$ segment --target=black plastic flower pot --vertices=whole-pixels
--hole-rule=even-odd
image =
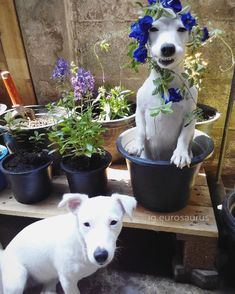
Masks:
[[[65,158],[62,159],[61,163],[61,167],[66,174],[67,179],[69,184],[70,192],[75,193],[82,193],[86,194],[90,197],[101,195],[106,195],[107,191],[108,182],[107,173],[107,167],[111,164],[112,158],[111,154],[106,151],[105,159],[100,167],[93,170],[85,171],[76,171],[71,169],[65,162]]]
[[[127,164],[130,174],[133,193],[138,202],[144,207],[150,210],[160,212],[173,212],[184,208],[187,204],[194,181],[203,160],[210,156],[213,152],[214,146],[212,139],[202,132],[197,130],[195,131],[195,135],[192,146],[193,156],[191,165],[182,169],[178,168],[169,161],[157,161],[145,159],[130,155],[126,150],[131,144],[134,144],[136,135],[136,128],[133,128],[121,134],[117,141],[117,150],[126,158]]]
[[[47,198],[50,194],[52,185],[51,184],[51,160],[41,166],[26,172],[13,172],[6,169],[6,165],[8,161],[12,159],[15,155],[14,154],[10,154],[2,161],[0,166],[1,170],[5,175],[10,183],[11,189],[16,200],[21,203],[26,204],[31,204],[39,202]]]

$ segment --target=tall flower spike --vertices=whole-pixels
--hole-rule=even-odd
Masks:
[[[70,72],[70,71],[68,62],[62,58],[58,58],[56,62],[56,64],[52,74],[52,78],[55,79],[60,79],[64,78],[71,73]]]

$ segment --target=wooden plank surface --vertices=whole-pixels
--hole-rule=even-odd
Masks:
[[[140,206],[137,209],[132,220],[125,218],[124,222],[124,226],[134,228],[177,233],[210,237],[216,238],[218,236],[218,232],[213,210],[208,189],[204,180],[199,177],[205,177],[204,173],[199,174],[199,175],[188,206],[178,212],[172,213],[158,213],[147,210]],[[65,176],[62,176],[53,178],[53,194],[45,201],[32,205],[26,205],[18,203],[14,198],[10,190],[5,190],[0,193],[0,214],[18,216],[37,218],[44,218],[64,213],[66,212],[66,210],[57,208],[59,202],[63,194],[69,191]],[[132,191],[129,178],[129,174],[127,170],[110,168],[108,172],[110,193],[115,192],[130,195],[132,195]]]
[[[25,53],[20,31],[17,18],[13,0],[0,0],[0,34],[2,46],[5,58],[7,64],[7,68],[11,73],[18,90],[23,100],[24,104],[36,104],[36,100],[31,80]]]

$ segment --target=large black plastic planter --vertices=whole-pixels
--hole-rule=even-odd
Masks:
[[[117,141],[117,148],[119,151],[126,159],[131,178],[133,193],[138,202],[146,208],[158,212],[171,212],[179,210],[186,206],[190,195],[190,191],[194,183],[194,180],[197,173],[203,160],[212,154],[214,146],[210,137],[200,131],[196,130],[192,148],[194,156],[193,155],[191,166],[180,169],[168,161],[156,161],[145,159],[130,155],[126,150],[129,145],[134,144],[134,140],[136,135],[136,129],[133,128],[121,134]]]
[[[111,154],[110,153],[106,151],[106,159],[103,165],[96,169],[89,171],[74,171],[69,168],[65,163],[65,159],[62,159],[61,164],[61,168],[65,171],[67,179],[69,184],[70,192],[75,193],[82,193],[86,194],[90,197],[92,197],[100,195],[106,195],[107,191],[108,178],[107,177],[107,167],[111,164],[112,158]]]
[[[5,168],[6,163],[15,155],[11,154],[4,158],[0,166],[1,170],[5,175],[10,183],[11,189],[16,200],[21,203],[26,204],[32,204],[43,200],[47,198],[51,191],[51,161],[33,170],[25,172],[14,172],[10,171]]]

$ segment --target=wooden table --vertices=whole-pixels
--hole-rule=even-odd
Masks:
[[[218,231],[211,201],[205,173],[203,171],[199,173],[188,204],[184,209],[173,213],[158,213],[147,210],[139,205],[132,220],[125,218],[124,223],[125,227],[168,232],[175,233],[178,241],[183,244],[181,253],[183,257],[181,261],[176,263],[175,272],[175,279],[181,281],[185,279],[189,271],[196,269],[210,270],[214,268],[217,245]],[[47,200],[33,205],[26,205],[18,203],[14,198],[10,190],[5,190],[0,193],[0,214],[36,218],[44,218],[64,213],[66,209],[59,209],[57,206],[62,197],[63,193],[69,192],[67,182],[64,176],[53,177],[53,193]],[[128,195],[133,195],[128,171],[121,166],[115,166],[108,169],[109,187],[110,193],[115,192]]]

